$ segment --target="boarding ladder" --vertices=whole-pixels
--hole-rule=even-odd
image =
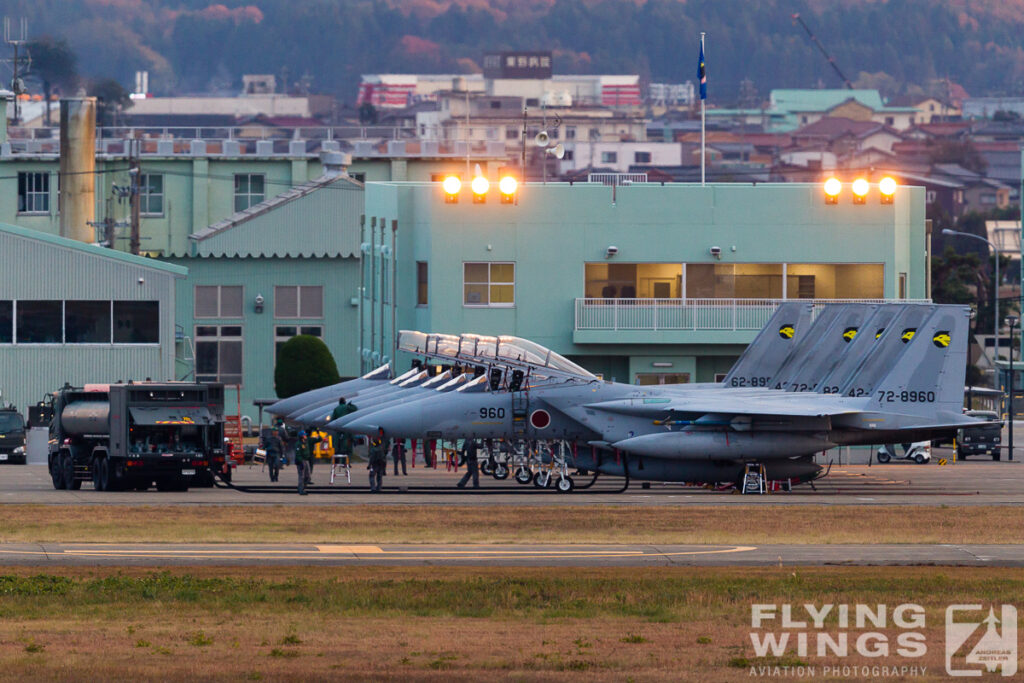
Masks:
[[[241,420],[241,389],[240,385],[233,385],[236,392],[237,402],[237,412],[232,415],[225,415],[224,420],[224,435],[225,441],[230,443],[232,447],[232,458],[240,463],[244,461],[244,448],[242,427]]]
[[[767,481],[765,468],[763,464],[757,463],[746,463],[742,480],[741,494],[765,494],[767,491]]]

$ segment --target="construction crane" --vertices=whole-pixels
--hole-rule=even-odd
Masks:
[[[854,86],[851,82],[843,73],[832,56],[827,51],[819,39],[814,34],[806,23],[801,17],[799,13],[795,13],[791,15],[793,20],[801,25],[807,33],[810,38],[820,50],[838,76],[844,83],[847,89],[853,90]]]

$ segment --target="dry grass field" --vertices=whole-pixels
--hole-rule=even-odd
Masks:
[[[947,506],[709,506],[705,507],[585,506],[546,508],[519,506],[460,506],[451,508],[392,505],[361,505],[330,507],[274,506],[75,506],[5,505],[0,523],[0,542],[93,542],[418,543],[674,543],[678,544],[897,543],[1010,543],[1018,541],[1024,524],[1024,507]]]
[[[274,567],[263,569],[183,568],[160,572],[132,569],[70,568],[55,576],[24,568],[0,568],[0,679],[43,680],[265,680],[604,681],[751,680],[751,666],[914,665],[926,667],[924,680],[945,678],[942,648],[943,610],[951,601],[1012,602],[1024,595],[1024,570],[946,568],[680,569],[491,569]],[[755,603],[813,603],[920,604],[927,610],[927,654],[920,659],[802,658],[791,652],[780,658],[756,659],[750,643],[750,604]]]

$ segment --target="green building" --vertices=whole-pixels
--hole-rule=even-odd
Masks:
[[[609,379],[642,383],[712,381],[723,374],[783,299],[808,299],[818,303],[928,298],[924,190],[917,187],[898,187],[892,203],[882,203],[877,187],[858,205],[846,187],[836,204],[828,204],[819,184],[638,184],[617,186],[548,183],[521,185],[513,202],[503,202],[494,181],[482,204],[465,185],[453,203],[437,183],[369,183],[366,188],[360,328],[357,341],[363,370],[394,356],[394,330],[406,328],[433,332],[517,335],[543,344]]]

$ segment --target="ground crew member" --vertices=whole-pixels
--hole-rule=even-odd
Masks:
[[[387,455],[382,438],[378,437],[371,437],[368,453],[368,463],[370,486],[370,492],[380,492],[382,485],[382,479],[387,466]]]
[[[274,425],[278,430],[283,446],[281,462],[281,466],[284,467],[291,463],[294,459],[295,445],[295,438],[289,431],[283,419],[279,418]]]
[[[353,443],[351,435],[345,433],[341,433],[334,437],[335,451],[335,455],[344,457],[344,466],[350,466],[353,449]],[[347,403],[343,396],[332,412],[330,422],[345,416],[357,410],[357,406],[353,403]]]
[[[467,439],[464,443],[462,451],[462,457],[467,469],[463,477],[456,486],[463,489],[472,476],[473,482],[473,488],[479,488],[478,449],[477,441],[473,439]]]
[[[300,495],[307,495],[306,488],[308,473],[308,464],[312,460],[314,447],[321,439],[318,437],[309,438],[304,430],[299,432],[298,438],[295,449],[295,461],[297,469],[298,491]]]
[[[407,475],[406,464],[406,449],[404,439],[396,439],[392,441],[391,453],[394,463],[394,473],[397,477],[399,473],[399,462],[401,462],[402,473],[403,477]]]
[[[277,482],[280,470],[280,461],[284,447],[279,431],[275,428],[269,430],[262,442],[262,446],[266,453],[266,462],[269,472],[270,482]]]

